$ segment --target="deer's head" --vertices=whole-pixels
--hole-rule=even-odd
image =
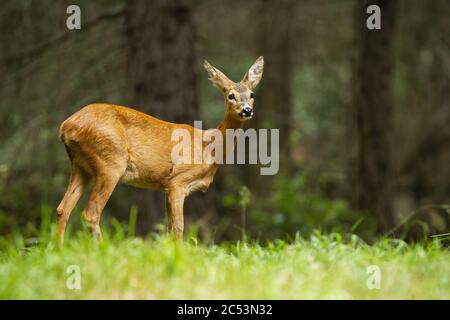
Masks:
[[[251,119],[254,113],[253,107],[254,105],[254,95],[253,91],[260,81],[262,77],[264,65],[264,60],[261,55],[253,64],[240,82],[236,83],[231,80],[222,72],[211,65],[205,60],[204,65],[214,86],[223,92],[226,103],[226,108],[225,112],[236,120],[243,121]]]

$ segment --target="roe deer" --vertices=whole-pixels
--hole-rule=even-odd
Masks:
[[[182,239],[184,226],[183,217],[183,205],[185,197],[195,191],[206,191],[212,182],[217,169],[217,163],[207,164],[175,164],[171,158],[171,152],[175,142],[171,140],[171,133],[178,128],[188,130],[192,137],[195,129],[189,125],[172,123],[160,120],[130,108],[108,104],[92,104],[83,108],[64,121],[60,128],[60,139],[64,144],[71,163],[71,178],[66,192],[57,210],[57,236],[59,245],[63,245],[65,228],[71,212],[82,195],[87,185],[92,181],[93,185],[87,206],[82,215],[95,237],[101,239],[100,220],[101,214],[118,181],[137,187],[166,191],[168,225],[168,231],[178,239]],[[205,60],[204,66],[213,84],[223,92],[225,103],[225,111],[223,119],[217,128],[225,139],[226,129],[242,128],[245,121],[252,117],[254,100],[252,91],[261,80],[264,64],[263,57],[259,57],[238,84],[234,82]]]

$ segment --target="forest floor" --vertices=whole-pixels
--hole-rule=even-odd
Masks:
[[[199,244],[192,239],[182,243],[177,243],[168,238],[155,236],[145,240],[131,237],[106,235],[105,240],[99,244],[82,232],[70,238],[62,250],[57,250],[51,242],[29,246],[19,237],[7,240],[3,238],[0,242],[0,299],[239,299],[450,299],[450,252],[437,241],[430,241],[424,244],[407,244],[401,241],[385,239],[370,246],[355,236],[346,236],[344,240],[340,234],[324,235],[316,234],[307,240],[300,239],[290,243],[277,241],[262,246],[256,243],[240,243],[216,245]]]

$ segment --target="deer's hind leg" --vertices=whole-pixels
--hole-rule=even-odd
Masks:
[[[83,212],[82,217],[87,224],[94,236],[94,238],[101,240],[102,236],[100,226],[100,221],[101,215],[113,191],[126,170],[127,162],[126,156],[125,156],[113,162],[109,162],[98,157],[93,161],[89,161],[94,164],[93,166],[93,185],[86,208]]]
[[[90,176],[82,169],[72,162],[71,176],[70,181],[65,194],[62,200],[57,209],[57,237],[58,245],[62,247],[64,240],[64,235],[66,226],[71,213],[82,195],[86,187],[90,180]]]

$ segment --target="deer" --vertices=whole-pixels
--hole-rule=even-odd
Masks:
[[[193,135],[195,128],[187,124],[179,124],[161,120],[131,108],[112,104],[95,103],[87,105],[61,123],[59,136],[64,146],[71,165],[71,172],[69,184],[61,202],[57,208],[57,239],[59,246],[63,246],[65,229],[71,213],[87,187],[92,184],[91,190],[86,207],[82,212],[82,218],[96,239],[101,240],[100,217],[118,182],[135,187],[162,191],[166,192],[166,212],[168,221],[167,232],[177,240],[182,240],[184,227],[183,205],[186,197],[193,192],[207,190],[212,182],[220,164],[214,163],[179,164],[172,161],[171,150],[175,143],[171,138],[171,133],[177,129],[186,129]],[[224,99],[224,116],[217,128],[225,139],[225,130],[243,128],[245,122],[254,116],[254,89],[261,80],[265,61],[262,56],[253,63],[240,82],[233,82],[221,71],[205,60],[203,64],[213,85],[222,92]]]

